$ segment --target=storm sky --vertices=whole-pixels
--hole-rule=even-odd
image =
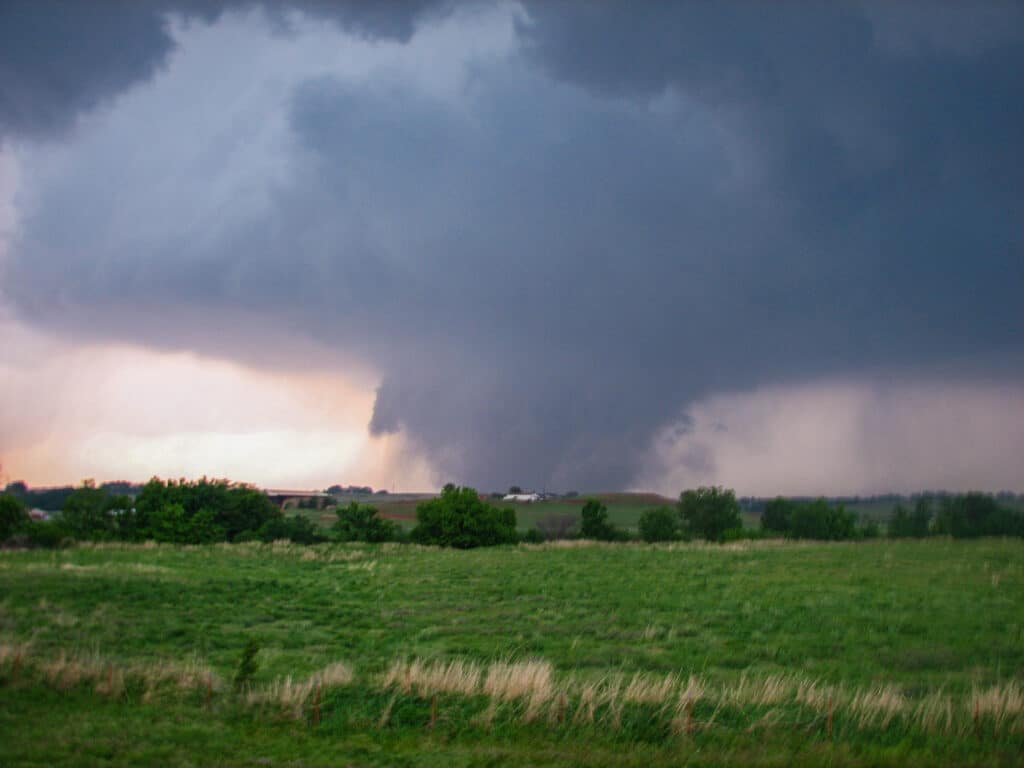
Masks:
[[[714,482],[751,494],[910,491],[926,488],[1024,489],[1024,13],[1017,3],[743,3],[175,2],[87,3],[7,0],[0,10],[0,473],[35,483],[203,473],[270,485],[364,483],[415,490],[453,481],[491,490],[516,485],[554,490],[648,488],[669,492]]]

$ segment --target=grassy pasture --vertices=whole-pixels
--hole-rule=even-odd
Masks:
[[[747,543],[727,546],[551,545],[456,552],[402,545],[364,546],[221,545],[208,547],[84,546],[59,552],[0,552],[0,764],[161,764],[449,765],[698,764],[1018,764],[1024,744],[1024,542],[928,540],[847,544]],[[260,640],[259,669],[248,694],[232,694],[231,681],[242,648],[251,636]]]
[[[664,505],[673,506],[677,500],[650,493],[603,493],[569,499],[563,498],[527,503],[505,502],[498,499],[488,501],[495,506],[512,508],[516,510],[518,528],[523,532],[536,526],[537,521],[550,516],[571,515],[578,517],[587,498],[597,498],[607,506],[610,521],[620,527],[636,530],[641,513],[645,510]],[[343,497],[340,502],[343,506],[351,500],[377,507],[381,515],[410,529],[415,523],[416,506],[426,499],[432,498],[433,494],[397,494],[393,495],[356,495]],[[296,510],[308,515],[316,522],[328,528],[333,522],[333,513],[310,510]],[[749,526],[755,518],[744,515],[745,520]]]

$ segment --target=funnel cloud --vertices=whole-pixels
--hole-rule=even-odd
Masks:
[[[741,474],[757,455],[722,464],[736,444],[708,439],[665,449],[664,438],[690,416],[719,410],[733,393],[784,390],[794,419],[807,382],[868,383],[899,376],[901,398],[941,380],[966,399],[998,390],[1007,403],[1024,384],[1024,196],[1024,18],[1015,5],[681,3],[644,9],[615,3],[167,3],[134,3],[130,13],[34,3],[8,3],[0,16],[0,147],[18,168],[14,223],[0,276],[2,297],[18,321],[68,339],[132,344],[290,370],[353,366],[375,372],[376,396],[367,429],[374,435],[397,434],[444,479],[490,488],[610,489],[706,480],[743,485],[712,470],[727,464]],[[880,443],[895,434],[934,434],[943,398],[929,397],[902,419],[867,421]],[[296,337],[329,355],[302,355],[265,340]],[[970,466],[1015,460],[973,445]],[[901,485],[900,477],[868,472],[868,484]],[[854,410],[875,399],[849,395],[833,401]],[[772,484],[751,470],[752,493]],[[943,476],[915,469],[906,482]],[[956,456],[941,454],[937,465],[954,467]],[[56,56],[49,43],[74,40]]]

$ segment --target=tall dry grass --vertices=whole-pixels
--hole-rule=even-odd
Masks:
[[[303,678],[283,677],[247,690],[240,700],[251,706],[273,706],[299,720],[317,692],[353,685],[394,693],[379,721],[386,725],[398,695],[427,699],[441,695],[484,698],[487,703],[478,721],[490,725],[502,710],[527,723],[544,719],[552,725],[583,726],[597,724],[614,729],[621,728],[627,708],[645,708],[650,717],[662,718],[674,733],[682,735],[715,728],[736,727],[736,713],[746,714],[748,732],[799,725],[819,729],[834,716],[839,724],[861,730],[903,729],[955,736],[1024,734],[1024,687],[1018,679],[958,694],[937,690],[914,698],[891,684],[858,689],[811,678],[776,674],[764,676],[745,675],[722,685],[694,675],[611,672],[599,677],[557,673],[552,664],[544,659],[500,660],[487,664],[461,659],[438,661],[397,659],[382,675],[360,675],[347,663],[335,662]],[[59,653],[54,656],[36,654],[30,643],[0,642],[0,672],[7,681],[31,678],[63,691],[89,685],[99,696],[122,697],[130,686],[143,691],[143,701],[174,691],[205,691],[206,700],[228,694],[229,686],[211,669],[196,658],[184,662],[158,661],[124,664],[93,653]],[[718,724],[719,713],[732,712],[725,725]]]

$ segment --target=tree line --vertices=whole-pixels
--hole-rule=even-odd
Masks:
[[[248,485],[204,478],[196,481],[151,479],[133,496],[112,492],[128,485],[98,486],[88,480],[67,495],[60,515],[51,521],[31,521],[26,506],[15,493],[0,494],[0,541],[19,546],[55,547],[71,541],[153,541],[178,544],[289,540],[296,543],[406,541],[461,549],[564,538],[659,542],[701,539],[713,542],[770,537],[834,541],[874,538],[883,534],[876,521],[862,521],[842,504],[831,504],[825,499],[797,500],[780,497],[765,503],[758,529],[745,528],[734,490],[713,486],[682,491],[677,504],[645,510],[640,516],[636,533],[613,524],[606,505],[593,497],[583,503],[580,514],[539,521],[535,527],[520,534],[514,509],[494,507],[472,488],[446,485],[440,495],[417,505],[415,526],[409,531],[382,516],[374,506],[353,501],[336,509],[336,523],[326,531],[303,515],[286,515],[261,491]],[[1024,515],[1000,503],[1000,497],[972,491],[968,494],[918,497],[912,509],[898,503],[887,526],[886,535],[895,538],[941,535],[962,538],[986,536],[1024,536]]]

